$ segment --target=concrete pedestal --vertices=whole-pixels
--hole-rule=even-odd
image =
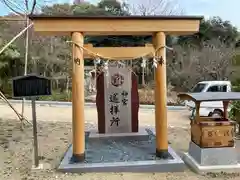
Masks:
[[[236,147],[215,148],[200,148],[199,146],[192,142],[191,141],[189,145],[189,149],[188,153],[185,153],[183,157],[184,162],[191,167],[194,171],[198,173],[211,172],[223,172],[221,171],[233,172],[237,170],[240,170],[240,164],[238,163],[238,159],[237,152],[235,148]]]

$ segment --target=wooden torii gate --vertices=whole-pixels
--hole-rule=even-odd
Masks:
[[[84,46],[84,35],[92,36],[107,35],[153,35],[153,46],[156,51],[155,55],[160,59],[155,72],[155,79],[156,83],[155,88],[155,117],[156,139],[156,156],[162,158],[166,158],[168,155],[167,121],[167,99],[166,76],[166,34],[181,35],[186,35],[195,33],[199,31],[200,20],[204,17],[180,16],[111,16],[54,16],[30,15],[29,18],[34,22],[34,30],[42,34],[55,36],[58,35],[71,35],[73,43],[73,60],[72,83],[72,114],[73,136],[73,158],[80,162],[85,160],[85,143],[84,120],[84,55],[82,47]]]

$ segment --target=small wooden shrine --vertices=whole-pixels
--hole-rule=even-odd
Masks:
[[[235,133],[234,131],[235,121],[231,121],[228,117],[228,113],[227,111],[230,101],[235,100],[240,100],[240,93],[234,92],[208,92],[204,93],[187,93],[179,94],[180,99],[185,100],[190,100],[195,102],[196,106],[196,115],[193,121],[191,121],[191,141],[193,142],[201,148],[209,148],[230,147],[234,147],[234,137]],[[223,105],[223,117],[200,117],[199,112],[201,102],[205,102],[207,101],[222,101]]]

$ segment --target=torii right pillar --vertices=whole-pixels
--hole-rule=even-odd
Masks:
[[[165,159],[167,159],[169,154],[168,153],[168,144],[167,123],[167,96],[166,65],[166,47],[165,49],[166,42],[166,38],[165,33],[161,32],[158,32],[154,34],[153,41],[154,47],[156,51],[156,57],[154,58],[157,58],[158,62],[157,68],[155,70],[155,118],[156,140],[156,156]]]

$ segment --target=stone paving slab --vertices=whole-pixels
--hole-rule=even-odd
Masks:
[[[240,161],[238,157],[238,149],[235,147],[212,148],[201,148],[194,143],[190,142],[189,147],[189,149],[188,153],[184,153],[183,156],[183,160],[191,169],[197,173],[201,173],[201,174],[209,172],[234,172],[239,171],[240,173],[240,165],[239,163]]]

